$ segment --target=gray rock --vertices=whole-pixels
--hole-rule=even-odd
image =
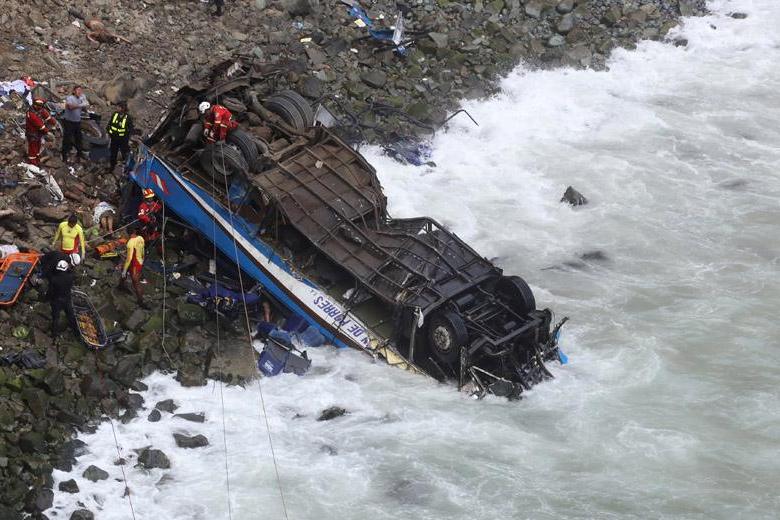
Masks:
[[[319,8],[319,0],[284,0],[283,4],[288,13],[292,16],[305,16],[310,14]]]
[[[576,24],[576,17],[572,14],[565,14],[558,23],[556,27],[557,32],[561,34],[567,34],[573,30]]]
[[[167,400],[160,401],[155,404],[155,409],[162,411],[169,412],[167,413],[172,413],[179,408],[172,399],[165,399]]]
[[[121,396],[118,400],[120,405],[127,409],[136,411],[142,408],[144,403],[144,399],[140,394],[134,393],[129,393]]]
[[[333,406],[326,409],[322,411],[320,415],[317,419],[317,421],[328,421],[347,414],[346,410],[342,408],[337,406]]]
[[[204,447],[209,445],[209,441],[205,436],[201,435],[189,436],[181,434],[174,433],[173,436],[178,447],[191,449],[195,448]]]
[[[58,486],[59,491],[73,494],[79,492],[79,488],[74,478],[66,481],[60,482]]]
[[[545,45],[552,48],[564,46],[566,42],[563,36],[559,34],[555,34],[548,39]]]
[[[129,387],[136,379],[140,374],[140,370],[142,358],[142,354],[132,354],[124,357],[119,360],[111,371],[111,377],[116,381]]]
[[[156,410],[152,410],[152,411],[146,419],[150,422],[157,422],[161,420],[161,414],[159,410],[155,409]]]
[[[431,38],[438,48],[448,48],[448,35],[445,33],[433,32],[429,32],[428,35]]]
[[[302,95],[308,98],[313,99],[317,99],[321,97],[323,92],[323,82],[319,79],[315,77],[306,77],[300,84],[299,90]]]
[[[374,69],[365,72],[360,75],[360,79],[366,84],[371,87],[376,88],[382,88],[387,82],[387,75],[381,70]]]
[[[140,392],[148,390],[148,386],[144,383],[140,381],[135,381],[131,386],[130,388],[136,392]]]
[[[694,16],[696,13],[696,9],[695,0],[679,0],[679,11],[682,16]]]
[[[622,12],[620,8],[616,6],[613,6],[602,16],[601,21],[605,26],[611,27],[615,25],[622,17]]]
[[[45,444],[43,436],[39,433],[30,431],[32,432],[25,432],[19,436],[18,447],[25,453],[35,453],[43,451]]]
[[[44,488],[40,490],[36,496],[34,504],[36,511],[44,511],[52,507],[53,503],[53,490]]]
[[[90,465],[84,472],[82,476],[90,481],[95,482],[102,480],[106,480],[109,476],[107,472],[98,467],[94,465]]]
[[[567,14],[571,12],[574,8],[575,3],[574,0],[561,0],[556,7],[556,11],[561,14]]]
[[[256,9],[261,10],[265,9],[267,6],[267,0],[254,0],[253,4]]]
[[[70,517],[70,520],[94,520],[94,515],[91,511],[84,509],[81,509],[74,511]]]
[[[535,0],[531,0],[525,4],[525,14],[532,18],[540,18],[543,6],[541,3]]]
[[[135,309],[132,313],[124,322],[127,329],[134,331],[138,330],[142,324],[143,325],[147,321],[148,317],[147,313],[141,309]]]
[[[565,202],[570,204],[574,206],[586,205],[588,203],[588,199],[577,190],[572,187],[573,186],[568,186],[563,195],[560,202]]]
[[[191,413],[175,414],[174,417],[193,422],[201,423],[205,423],[205,413],[201,412],[197,413]]]
[[[733,12],[735,13],[730,13],[729,16],[735,19],[744,19],[748,17],[748,15],[747,13],[737,12]]]
[[[149,448],[145,448],[139,453],[138,460],[138,465],[146,469],[159,468],[166,469],[170,468],[170,462],[165,453],[160,450]]]

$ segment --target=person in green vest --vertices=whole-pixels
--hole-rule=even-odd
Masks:
[[[130,151],[129,144],[130,136],[133,130],[133,123],[132,119],[128,113],[127,104],[124,100],[117,104],[117,109],[110,118],[107,127],[107,132],[110,137],[110,162],[109,173],[113,173],[116,166],[119,152],[121,151],[123,160],[126,160]]]

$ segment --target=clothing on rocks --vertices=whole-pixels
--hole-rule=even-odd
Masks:
[[[93,223],[99,222],[102,217],[107,212],[112,212],[116,214],[116,207],[105,201],[100,201],[95,207],[93,211]]]
[[[56,245],[57,241],[61,239],[61,245],[60,250],[67,254],[80,252],[83,258],[85,255],[86,242],[81,225],[77,223],[72,227],[66,220],[59,225],[52,244]]]

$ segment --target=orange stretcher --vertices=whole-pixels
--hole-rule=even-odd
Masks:
[[[15,304],[22,292],[26,283],[31,275],[41,256],[39,253],[12,253],[5,258],[0,265],[0,306],[9,306]]]

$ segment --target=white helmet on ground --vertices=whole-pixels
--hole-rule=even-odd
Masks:
[[[203,114],[211,108],[211,104],[207,101],[203,101],[198,105],[198,109],[200,114]]]
[[[59,271],[67,271],[69,267],[68,262],[64,260],[60,260],[56,265],[56,269]]]
[[[81,256],[77,253],[71,253],[69,256],[71,265],[76,266],[78,266],[81,262]]]

